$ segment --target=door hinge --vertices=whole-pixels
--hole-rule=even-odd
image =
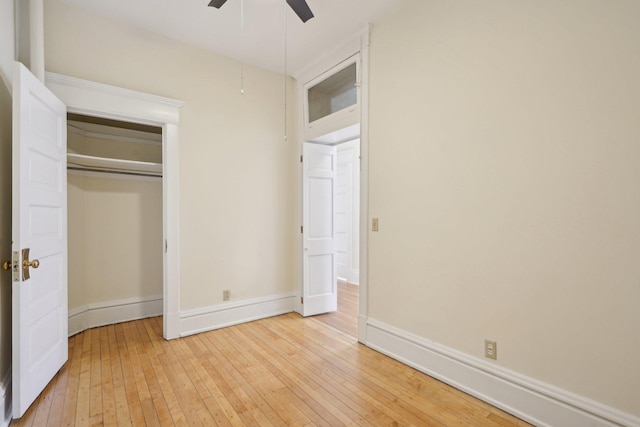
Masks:
[[[302,305],[303,303],[304,305],[304,299],[302,296],[300,301]]]
[[[165,238],[165,253],[169,252],[168,251],[168,242]]]
[[[303,155],[300,155],[300,163],[303,163]]]
[[[303,235],[303,226],[300,227],[300,231]]]

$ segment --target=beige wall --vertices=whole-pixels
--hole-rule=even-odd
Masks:
[[[130,179],[78,175],[71,172],[68,176],[68,199],[69,303],[69,310],[89,304],[125,299],[162,295],[162,182],[158,179]]]
[[[293,128],[288,129],[289,142],[283,142],[283,76],[251,67],[245,67],[245,96],[239,92],[239,64],[235,61],[100,17],[54,0],[45,0],[45,17],[46,69],[50,71],[181,100],[186,103],[181,111],[180,143],[181,273],[181,309],[186,310],[222,303],[222,289],[230,289],[232,301],[293,291],[297,268],[294,262],[297,224],[295,193],[296,148]],[[289,124],[294,125],[295,87],[290,81]]]
[[[11,80],[14,54],[13,21],[13,2],[8,0],[0,0],[0,263],[11,256],[11,164],[12,100],[9,87]],[[0,270],[0,383],[11,364],[11,273]],[[5,415],[0,413],[0,417]]]
[[[132,298],[140,298],[162,295],[163,287],[162,180],[158,178],[134,177],[124,175],[92,174],[69,172],[68,177],[68,208],[69,310],[92,304]],[[68,151],[83,154],[112,158],[161,162],[161,146],[129,142],[84,135],[68,131]]]
[[[371,39],[370,216],[380,218],[380,232],[370,234],[369,316],[479,358],[483,356],[483,338],[498,340],[498,364],[639,416],[640,376],[640,309],[640,183],[640,3],[634,0],[511,1],[507,0],[474,1],[410,0],[398,13],[373,28]]]

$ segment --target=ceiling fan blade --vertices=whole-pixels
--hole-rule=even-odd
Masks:
[[[225,4],[227,0],[211,0],[209,4],[207,5],[210,7],[214,7],[219,9],[221,7]]]
[[[305,0],[286,0],[288,4],[299,17],[304,24],[310,19],[314,17],[314,15]]]

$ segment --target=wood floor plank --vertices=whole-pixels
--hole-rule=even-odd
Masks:
[[[300,415],[297,410],[294,414],[286,413],[279,402],[271,396],[272,392],[284,386],[280,383],[273,383],[273,381],[266,381],[259,375],[252,373],[250,369],[254,366],[235,351],[232,350],[232,345],[226,338],[225,330],[218,330],[216,336],[217,352],[219,359],[222,360],[231,380],[236,385],[235,392],[238,395],[246,394],[252,400],[260,402],[261,409],[267,412],[278,425],[292,425],[295,419]],[[309,422],[305,418],[304,423]]]
[[[234,412],[228,418],[235,426],[242,419],[244,423],[249,422],[251,418],[256,419],[266,417],[271,425],[284,425],[284,423],[262,397],[252,388],[243,388],[241,385],[231,373],[234,369],[230,362],[222,354],[219,349],[217,339],[221,331],[214,331],[211,335],[202,339],[203,344],[205,345],[208,351],[206,355],[200,356],[200,362],[207,371],[216,384],[210,388],[214,391],[217,387],[223,393],[224,397],[232,407]],[[230,412],[226,408],[225,413]]]
[[[167,425],[172,422],[173,418],[167,403],[164,397],[163,391],[159,383],[156,370],[155,370],[148,353],[139,355],[145,383],[147,383],[151,398],[150,400],[152,404],[150,408],[146,408],[152,410],[153,414],[146,412],[143,407],[143,412],[147,421],[147,425],[149,425],[149,420],[153,418],[157,418],[159,425]]]
[[[358,425],[367,425],[367,419],[373,419],[379,422],[391,423],[393,420],[379,411],[367,406],[356,396],[350,393],[345,393],[339,382],[339,378],[332,374],[329,370],[314,362],[309,362],[302,357],[299,351],[288,347],[286,343],[280,342],[274,345],[273,332],[256,324],[255,326],[245,331],[256,341],[261,341],[260,346],[270,347],[273,351],[273,356],[284,364],[279,366],[285,375],[291,377],[291,381],[302,381],[316,387],[314,395],[319,394],[331,402],[327,407],[321,398],[316,400],[321,402],[326,411],[333,411],[333,406]],[[345,424],[349,423],[342,420]]]
[[[166,403],[172,421],[174,425],[185,425],[187,421],[177,396],[166,373],[165,368],[160,362],[157,353],[149,356],[149,360],[151,368],[155,373],[158,383],[158,385]]]
[[[229,336],[228,331],[223,330],[227,349],[236,354],[236,358],[247,366],[247,375],[244,379],[253,386],[260,395],[287,425],[305,425],[312,421],[307,415],[306,405],[294,395],[284,397],[286,386],[277,376],[271,374],[264,364],[259,361],[245,348],[240,348],[238,345],[237,335]]]
[[[141,400],[138,392],[135,375],[133,369],[132,356],[131,351],[135,351],[135,343],[131,342],[131,335],[129,332],[130,326],[130,322],[116,324],[116,336],[118,344],[118,351],[121,361],[121,365],[123,380],[123,385],[129,409],[131,424],[135,426],[144,425],[144,415],[141,406]]]
[[[101,354],[101,346],[100,329],[96,328],[90,330],[92,338],[91,340],[90,361],[90,379],[89,402],[89,414],[90,424],[98,423],[103,424],[102,419],[103,409],[102,402],[105,391],[103,387],[108,389],[111,383],[110,378],[105,384],[104,380],[108,379],[102,377],[102,368],[103,358]],[[103,361],[110,363],[106,356]]]
[[[298,360],[290,356],[286,358],[282,356],[283,347],[275,348],[270,345],[271,341],[268,337],[263,341],[263,337],[267,337],[269,333],[255,334],[252,331],[256,325],[243,325],[240,329],[243,334],[238,337],[245,351],[249,350],[260,363],[265,366],[276,376],[322,419],[313,421],[317,424],[327,423],[331,425],[348,424],[359,425],[365,425],[364,419],[349,408],[344,406],[340,400],[336,400],[334,394],[327,397],[322,386],[315,381],[317,377],[297,368]],[[286,353],[291,354],[289,349]]]
[[[162,339],[162,318],[151,318],[88,330],[69,338],[69,360],[21,419],[12,421],[11,426],[181,426],[185,425],[228,426],[328,426],[349,425],[486,426],[491,427],[528,426],[525,422],[356,342],[358,295],[358,286],[343,284],[339,286],[339,307],[342,312],[305,319],[293,313],[170,341]]]
[[[92,330],[88,330],[85,335],[81,352],[80,361],[79,374],[78,378],[77,399],[75,409],[75,422],[80,425],[89,425],[90,395],[90,391],[91,355],[91,343],[93,336]]]
[[[296,324],[299,319],[289,315],[283,317],[284,322],[275,323],[271,322],[267,323],[281,333],[286,335],[303,350],[307,348],[311,351],[303,351],[305,357],[314,358],[325,350],[336,357],[327,357],[329,365],[336,375],[343,378],[343,386],[364,399],[370,404],[379,409],[389,417],[402,424],[437,425],[433,417],[410,405],[388,391],[388,387],[393,387],[392,383],[380,387],[370,380],[376,373],[370,374],[348,360],[343,358],[344,348],[352,347],[343,337],[333,334],[322,335],[323,328],[319,329],[311,324],[304,325],[304,335],[291,323],[292,319]],[[364,347],[360,351],[364,352],[373,351]],[[403,409],[400,413],[391,407]],[[313,363],[319,363],[319,360],[312,359]]]
[[[62,418],[65,396],[67,388],[69,375],[70,363],[68,360],[55,378],[57,378],[55,389],[53,392],[53,397],[47,423],[51,425],[62,425]],[[74,351],[73,347],[74,340],[72,337],[69,341],[69,346],[68,353],[71,357]]]
[[[208,410],[196,388],[192,380],[193,375],[184,367],[190,362],[187,360],[181,361],[177,354],[181,354],[174,346],[170,346],[165,353],[159,356],[161,363],[169,368],[165,371],[186,417],[188,424],[193,425],[203,424],[206,420],[213,425],[214,421],[210,413],[207,417]],[[175,342],[181,346],[183,342]]]
[[[392,401],[406,412],[405,417],[411,415],[425,422],[426,415],[420,406],[415,405],[403,399],[404,395],[401,389],[393,382],[385,384],[377,381],[377,372],[381,365],[376,365],[368,371],[365,366],[359,363],[356,365],[348,363],[350,359],[344,359],[345,351],[339,350],[344,344],[344,340],[330,334],[315,334],[326,330],[322,328],[317,328],[309,324],[305,334],[296,337],[296,329],[291,329],[290,339],[295,340],[302,346],[309,346],[311,356],[325,347],[335,354],[334,366],[348,378],[357,378],[353,375],[358,375],[361,379],[361,385],[366,386],[366,390],[383,404]],[[456,424],[456,419],[448,419],[446,411],[438,413],[438,421],[447,425]],[[382,355],[362,346],[359,352],[368,352],[373,358]],[[339,364],[340,360],[344,360],[347,364]],[[416,422],[407,419],[404,422]],[[396,364],[391,359],[384,359]],[[428,414],[433,417],[433,413]],[[313,341],[307,341],[308,338]]]
[[[109,346],[109,351],[114,398],[116,417],[116,422],[118,426],[131,426],[131,417],[124,382],[124,376],[122,368],[122,360],[120,356],[118,337],[116,330],[116,325],[111,325],[107,327],[107,331]]]
[[[338,284],[338,309],[336,312],[318,315],[313,317],[314,320],[319,321],[336,329],[337,330],[350,336],[355,340],[357,336],[357,326],[359,291],[359,286],[354,284],[339,281]]]
[[[101,351],[99,356],[101,361],[101,374],[99,386],[101,391],[100,396],[102,400],[102,421],[103,425],[113,426],[117,424],[116,406],[111,363],[111,354],[109,340],[109,327],[99,328],[100,349]],[[92,393],[95,391],[92,388]]]

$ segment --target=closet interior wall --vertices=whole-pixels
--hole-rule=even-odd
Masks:
[[[92,172],[73,170],[70,162],[68,173],[68,210],[69,308],[70,318],[79,313],[87,313],[96,308],[105,309],[161,300],[163,287],[162,217],[163,207],[162,178],[108,172]],[[87,132],[70,124],[68,128],[68,152],[109,159],[118,159],[162,163],[162,151],[161,134],[156,142],[137,142],[132,138],[119,138],[95,132]],[[109,323],[131,320],[131,318],[110,317]],[[86,327],[97,326],[88,323]]]

